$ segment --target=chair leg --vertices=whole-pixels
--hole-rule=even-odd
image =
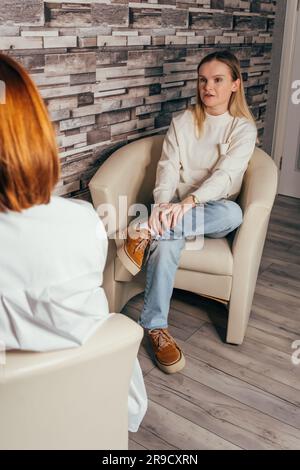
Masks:
[[[227,343],[241,345],[244,339],[251,310],[253,296],[249,296],[251,297],[251,302],[234,302],[234,299],[231,299],[229,303],[228,314],[228,320],[226,340]]]

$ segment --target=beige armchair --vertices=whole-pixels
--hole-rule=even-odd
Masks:
[[[189,291],[225,302],[228,306],[227,343],[242,344],[249,316],[270,215],[277,189],[277,167],[269,156],[263,151],[256,148],[244,177],[243,185],[238,201],[244,212],[244,221],[235,234],[233,241],[229,237],[220,239],[205,238],[204,249],[196,251],[185,249],[182,253],[174,287]],[[89,185],[95,209],[102,203],[109,203],[115,206],[119,218],[118,195],[128,196],[128,206],[137,202],[149,205],[155,183],[156,169],[160,156],[164,136],[157,135],[138,140],[119,149],[102,165],[92,179]],[[104,288],[112,310],[120,311],[129,299],[144,290],[145,280],[143,271],[134,277],[124,269],[116,255],[118,240],[109,239],[109,253],[104,275]],[[126,214],[120,213],[120,229],[124,229],[130,221]]]
[[[77,348],[43,353],[37,352],[11,351],[6,353],[6,364],[0,365],[0,449],[96,449],[128,449],[128,395],[129,385],[137,353],[143,334],[142,328],[124,315],[116,314],[110,317],[83,346]]]

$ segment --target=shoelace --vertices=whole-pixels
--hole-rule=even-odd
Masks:
[[[133,252],[135,253],[137,251],[144,251],[146,248],[149,242],[149,239],[141,239],[141,241],[135,246],[137,247],[135,247]]]
[[[170,344],[172,344],[175,342],[174,341],[169,335],[167,332],[160,329],[156,329],[158,330],[152,330],[151,333],[151,337],[158,348],[159,350]]]

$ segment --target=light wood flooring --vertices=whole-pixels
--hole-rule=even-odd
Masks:
[[[139,359],[144,375],[149,401],[148,411],[138,432],[130,434],[129,449],[153,449],[157,450],[178,449],[300,449],[300,365],[294,365],[291,359],[293,342],[300,339],[300,200],[278,196],[272,213],[253,303],[252,312],[244,342],[240,347],[224,343],[226,320],[226,309],[224,305],[187,292],[174,290],[169,319],[170,325],[169,330],[183,348],[186,358],[186,367],[179,373],[167,376],[154,365],[148,350],[148,343],[144,337],[139,353]],[[139,295],[130,301],[122,311],[137,320],[143,301],[143,295]]]

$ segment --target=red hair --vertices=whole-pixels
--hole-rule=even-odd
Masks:
[[[36,86],[24,68],[10,57],[0,53],[0,79],[4,84],[4,101],[0,106],[0,212],[10,210],[19,212],[34,205],[45,204],[50,201],[51,193],[59,178],[60,169],[54,129],[49,119],[48,112]]]

